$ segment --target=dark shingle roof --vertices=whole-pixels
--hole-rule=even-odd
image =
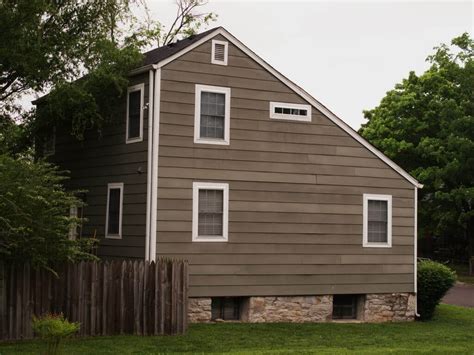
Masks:
[[[198,34],[191,36],[182,40],[175,42],[165,46],[159,47],[145,53],[144,54],[145,58],[144,59],[143,66],[157,63],[171,56],[187,47],[192,44],[196,42],[210,33],[216,30],[218,28],[214,28]]]

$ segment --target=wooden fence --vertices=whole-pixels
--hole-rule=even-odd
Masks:
[[[156,262],[128,261],[85,262],[65,264],[55,268],[59,277],[46,270],[34,270],[29,265],[17,266],[0,264],[0,339],[21,339],[33,337],[31,322],[33,314],[37,316],[50,312],[63,314],[69,321],[80,322],[80,335],[103,335],[126,334],[151,335],[168,334],[183,334],[187,328],[187,306],[188,266],[186,261],[160,260]]]

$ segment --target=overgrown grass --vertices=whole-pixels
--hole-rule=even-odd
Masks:
[[[127,336],[84,338],[77,338],[66,341],[64,345],[64,354],[145,354],[168,353],[207,353],[260,354],[281,353],[308,354],[312,353],[323,354],[344,354],[353,352],[367,354],[455,354],[474,354],[474,309],[445,305],[438,306],[434,320],[427,322],[380,324],[251,324],[229,323],[192,325],[187,335],[176,337],[149,337]],[[42,343],[35,341],[0,344],[0,354],[38,354],[43,350]]]

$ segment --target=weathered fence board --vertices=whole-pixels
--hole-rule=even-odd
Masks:
[[[86,336],[124,334],[150,335],[169,334],[183,334],[187,328],[188,265],[186,261],[160,259],[156,262],[121,260],[98,262],[92,261],[66,264],[55,267],[58,277],[46,270],[36,270],[27,265],[5,265],[0,262],[0,340],[25,339],[33,337],[31,322],[33,316],[39,316],[46,313],[63,313],[66,318],[72,321],[81,323],[79,335]]]

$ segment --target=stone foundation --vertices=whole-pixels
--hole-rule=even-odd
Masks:
[[[190,323],[206,323],[211,321],[211,298],[188,298],[188,319]]]
[[[365,296],[365,300],[363,317],[365,322],[387,322],[394,321],[398,322],[403,321],[412,321],[415,319],[416,301],[416,297],[414,294],[406,293],[393,293],[389,294],[368,294]]]
[[[257,323],[288,322],[298,323],[309,322],[325,322],[332,321],[333,295],[320,295],[316,296],[257,297],[248,297],[241,303],[241,322]],[[368,322],[413,321],[415,317],[416,295],[408,293],[391,293],[387,294],[373,294],[361,295],[358,304],[357,321]],[[188,302],[188,315],[190,323],[201,323],[210,322],[212,317],[211,304],[211,298],[190,298]]]
[[[251,323],[274,322],[324,322],[331,319],[332,311],[332,296],[328,295],[323,296],[277,297],[249,297],[247,309],[244,309],[241,315],[243,321],[247,321]]]

